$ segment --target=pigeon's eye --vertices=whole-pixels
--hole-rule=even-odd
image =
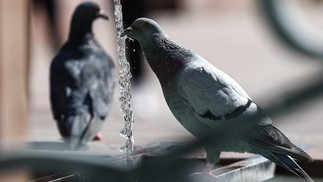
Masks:
[[[148,24],[146,23],[142,23],[140,27],[142,28],[140,29],[147,29],[148,28]]]

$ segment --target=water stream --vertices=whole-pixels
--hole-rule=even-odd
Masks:
[[[120,35],[123,30],[123,22],[122,7],[119,0],[114,0],[114,12],[117,31],[117,50],[119,58],[119,81],[120,95],[119,99],[120,103],[120,110],[125,122],[124,128],[120,131],[120,135],[126,139],[126,144],[119,149],[127,154],[127,165],[130,166],[134,163],[130,155],[133,151],[134,141],[132,129],[134,123],[133,112],[130,103],[131,99],[131,95],[130,91],[131,87],[130,77],[131,79],[130,65],[126,59],[125,46],[125,38],[120,36]]]

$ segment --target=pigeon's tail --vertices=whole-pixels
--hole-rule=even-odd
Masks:
[[[89,123],[91,119],[86,115],[80,114],[78,115],[72,116],[68,116],[65,121],[65,122],[67,126],[69,135],[68,139],[69,145],[70,143],[70,148],[74,150],[77,149],[87,142],[89,141],[85,138],[84,139],[85,134],[88,129]]]
[[[90,141],[94,139],[97,134],[98,133],[99,133],[102,128],[103,124],[103,121],[98,118],[96,114],[95,115],[94,113],[93,118],[91,118],[91,121],[89,121],[87,126],[84,132],[83,131],[82,139],[81,143],[85,144]]]
[[[287,169],[294,173],[305,181],[308,182],[314,182],[314,180],[298,165],[290,156],[276,153],[275,154],[271,154],[279,161],[278,163]]]

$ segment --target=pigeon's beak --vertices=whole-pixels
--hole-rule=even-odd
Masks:
[[[131,26],[126,29],[121,33],[121,37],[128,36],[130,35],[133,30],[133,28]]]
[[[108,17],[103,10],[101,10],[97,13],[97,17],[102,18],[106,20],[110,19]]]

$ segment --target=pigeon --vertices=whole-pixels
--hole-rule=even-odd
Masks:
[[[306,181],[313,181],[305,171],[296,163],[294,159],[308,162],[312,161],[311,157],[301,149],[292,143],[282,132],[272,125],[272,120],[257,105],[247,94],[238,83],[225,73],[215,67],[199,55],[174,43],[166,34],[162,28],[153,20],[146,18],[139,18],[132,23],[132,25],[124,30],[121,35],[138,41],[151,68],[159,80],[164,96],[168,106],[175,117],[184,127],[197,138],[203,138],[205,134],[222,128],[229,123],[234,123],[231,128],[242,126],[246,124],[238,121],[261,115],[260,119],[252,125],[257,125],[250,132],[235,136],[231,140],[220,143],[215,147],[210,144],[204,146],[207,155],[206,159],[207,163],[205,170],[209,172],[219,160],[221,151],[244,152],[259,154],[278,164],[286,169],[291,171]],[[234,135],[231,131],[226,131],[230,135]]]
[[[102,128],[104,121],[108,114],[111,108],[115,85],[116,85],[116,73],[115,66],[111,58],[103,49],[97,41],[92,31],[92,22],[98,18],[102,18],[108,20],[108,16],[102,11],[96,3],[92,2],[82,2],[76,9],[72,17],[71,25],[68,39],[51,62],[50,71],[50,98],[53,117],[56,121],[60,133],[64,139],[68,142],[71,149],[77,149],[94,139],[98,133]]]

